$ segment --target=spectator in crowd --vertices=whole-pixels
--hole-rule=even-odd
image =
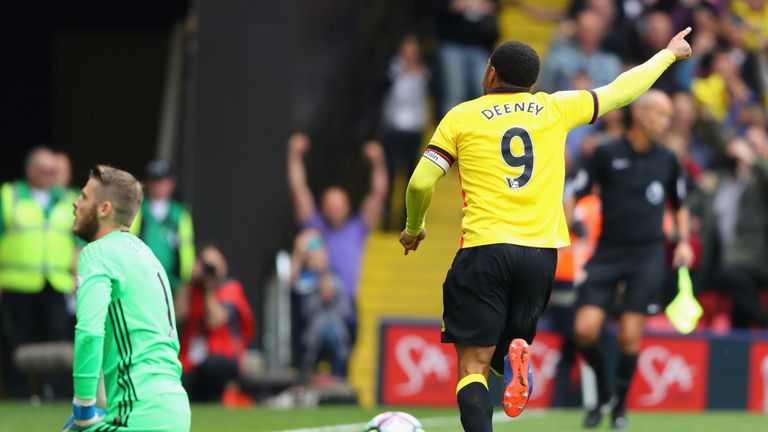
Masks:
[[[599,87],[610,83],[621,71],[621,63],[618,57],[600,49],[606,30],[606,24],[598,13],[591,9],[585,9],[577,15],[575,37],[554,44],[544,63],[537,85],[538,90],[552,92],[569,88],[578,74],[585,74],[594,87]]]
[[[432,0],[436,14],[436,31],[438,42],[438,57],[440,69],[441,88],[439,113],[441,117],[456,105],[464,101],[478,97],[483,94],[482,82],[490,53],[498,38],[498,28],[496,20],[497,2],[493,0]]]
[[[656,52],[664,48],[671,37],[675,34],[673,21],[669,14],[661,11],[652,11],[640,19],[638,23],[639,45],[636,52],[638,56],[631,60],[633,62],[639,62]],[[676,70],[679,66],[673,64],[668,71],[664,74],[654,83],[653,88],[664,90],[669,95],[680,89],[676,77]]]
[[[310,146],[309,138],[305,134],[297,133],[290,137],[288,145],[287,170],[289,187],[291,192],[297,222],[304,227],[310,227],[319,231],[323,237],[328,253],[330,269],[341,278],[343,296],[354,307],[356,301],[359,272],[366,239],[371,229],[377,225],[381,216],[387,196],[387,176],[384,152],[379,143],[369,142],[363,146],[363,155],[371,165],[370,190],[363,199],[358,212],[352,213],[348,193],[343,189],[335,186],[326,189],[321,196],[320,208],[318,209],[306,179],[306,171],[303,158]],[[353,330],[351,334],[354,340],[356,317],[353,311],[349,324]]]
[[[571,3],[571,9],[568,16],[575,17],[584,9],[590,9],[596,12],[607,26],[606,35],[603,40],[602,47],[605,51],[612,53],[620,57],[624,62],[631,63],[636,62],[634,55],[636,51],[636,35],[632,21],[626,17],[624,9],[620,3],[613,0],[590,0],[584,1],[576,0]]]
[[[157,257],[165,269],[174,292],[187,281],[190,277],[195,258],[193,225],[190,213],[184,208],[183,204],[173,198],[176,186],[176,181],[172,167],[169,162],[161,160],[153,160],[147,164],[145,174],[147,197],[142,204],[131,228],[132,232],[142,239]]]
[[[721,146],[721,136],[718,132],[719,125],[699,114],[694,99],[689,93],[677,92],[672,97],[674,109],[673,122],[672,126],[665,142],[669,144],[678,157],[690,180],[696,181],[701,174],[703,169],[709,167],[711,158],[711,149]]]
[[[183,369],[183,383],[191,400],[200,402],[221,400],[224,404],[246,405],[248,400],[238,389],[237,380],[240,375],[240,364],[248,344],[254,333],[254,317],[242,286],[237,280],[229,278],[227,262],[220,250],[214,246],[206,246],[201,249],[193,268],[191,280],[176,292],[174,301],[181,346],[180,357]]]
[[[407,175],[412,172],[418,159],[418,152],[422,143],[422,134],[427,122],[428,93],[429,71],[422,61],[420,44],[416,36],[408,35],[400,44],[397,55],[390,62],[389,77],[391,85],[384,101],[382,142],[386,157],[390,191],[392,191],[392,181],[397,173]],[[399,230],[404,222],[404,211],[400,217],[394,217],[389,221],[388,228]]]
[[[768,286],[768,217],[768,139],[764,129],[755,128],[750,131],[748,139],[736,137],[730,140],[726,148],[726,163],[717,168],[715,172],[703,176],[699,183],[699,190],[690,197],[691,211],[699,221],[704,249],[701,260],[701,270],[696,279],[697,285],[701,287],[713,286],[730,292],[733,296],[732,327],[746,328],[753,324],[768,328],[768,310],[760,304],[760,288]]]
[[[758,49],[752,48],[748,46],[748,40],[751,30],[747,23],[735,16],[731,20],[726,20],[723,26],[725,39],[727,43],[727,51],[729,58],[737,70],[741,78],[754,95],[756,99],[761,99],[765,87],[761,81],[760,65],[759,60]],[[764,44],[764,39],[759,40]]]
[[[291,280],[299,305],[301,326],[299,334],[301,350],[300,368],[302,380],[307,380],[320,358],[327,358],[331,365],[331,374],[339,378],[345,378],[348,360],[351,348],[351,340],[347,324],[351,310],[348,300],[343,294],[341,280],[329,269],[328,252],[320,232],[312,228],[307,228],[296,238],[292,259],[292,275]]]
[[[747,85],[741,76],[738,69],[731,59],[727,51],[720,49],[714,51],[708,61],[701,64],[705,72],[704,76],[693,79],[691,87],[692,93],[697,102],[703,106],[715,119],[731,129],[738,126],[739,115],[744,108],[755,102],[755,95]]]
[[[733,14],[746,24],[749,30],[745,33],[746,39],[746,43],[749,50],[754,51],[761,48],[761,39],[768,38],[768,2],[765,0],[734,0],[731,4],[731,9]]]
[[[25,164],[26,178],[4,183],[0,189],[0,281],[2,317],[3,379],[7,396],[14,398],[27,398],[33,390],[37,395],[58,396],[69,395],[71,391],[69,374],[45,377],[42,389],[31,389],[28,377],[16,369],[11,359],[15,349],[28,343],[72,340],[73,316],[67,305],[67,299],[74,287],[75,238],[71,231],[74,218],[72,204],[62,187],[55,186],[57,171],[56,157],[49,148],[37,147],[30,151]]]

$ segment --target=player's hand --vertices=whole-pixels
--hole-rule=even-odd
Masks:
[[[674,251],[673,258],[673,267],[691,267],[693,263],[694,259],[694,253],[692,247],[688,241],[680,241],[677,245]]]
[[[426,230],[422,229],[418,235],[414,236],[408,235],[405,230],[402,231],[399,240],[401,244],[404,248],[404,254],[408,255],[409,251],[416,251],[420,243],[425,239],[426,235]]]
[[[295,133],[289,138],[288,145],[289,149],[288,150],[290,156],[302,157],[306,154],[310,147],[310,142],[309,138],[306,134],[302,133]]]
[[[362,153],[365,158],[372,164],[383,162],[385,157],[383,147],[376,141],[369,141],[364,144],[362,149]]]
[[[64,432],[70,432],[83,431],[94,425],[99,423],[105,416],[105,412],[103,409],[95,407],[95,400],[90,405],[83,405],[74,400],[73,403],[73,414],[67,421],[61,431]]]
[[[680,32],[672,38],[666,48],[673,52],[677,60],[685,59],[690,57],[692,53],[692,50],[689,44],[684,38],[692,31],[691,27],[687,27],[687,28]]]

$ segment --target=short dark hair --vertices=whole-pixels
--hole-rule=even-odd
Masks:
[[[121,225],[130,226],[136,214],[143,199],[143,192],[141,183],[137,181],[135,177],[128,172],[106,165],[96,165],[90,172],[90,177],[98,181],[102,187],[98,198],[102,201],[111,201],[115,212],[115,221]]]
[[[540,65],[540,60],[538,55],[534,49],[529,45],[518,41],[508,41],[497,47],[493,52],[490,58],[490,63],[494,67],[499,78],[510,85],[528,88],[532,87],[536,81],[539,73]]]

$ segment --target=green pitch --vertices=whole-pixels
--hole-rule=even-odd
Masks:
[[[275,410],[262,408],[231,410],[211,405],[195,405],[192,409],[192,430],[202,432],[246,432],[288,431],[297,432],[356,432],[362,430],[362,424],[384,409],[363,409],[352,407],[332,407],[316,409]],[[710,412],[689,414],[645,413],[630,413],[630,432],[636,432],[751,432],[768,431],[768,416],[734,412]],[[58,431],[68,415],[69,404],[45,404],[39,407],[16,403],[0,403],[0,431]],[[526,411],[519,419],[509,420],[502,415],[495,416],[494,430],[498,432],[513,431],[556,432],[583,431],[580,425],[583,416],[580,411],[568,410],[534,411]],[[424,423],[426,432],[456,432],[461,430],[456,410],[446,409],[400,408],[418,417]],[[606,422],[601,430],[609,430]]]

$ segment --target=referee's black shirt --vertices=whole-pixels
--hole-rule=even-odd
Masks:
[[[574,182],[576,197],[580,198],[590,193],[594,183],[599,184],[603,219],[599,243],[620,245],[637,244],[645,244],[664,240],[663,223],[663,214],[667,201],[676,211],[682,205],[686,192],[686,188],[682,170],[674,154],[660,144],[655,143],[649,151],[641,153],[634,150],[626,139],[622,138],[597,147],[593,155],[582,170],[578,174]]]

